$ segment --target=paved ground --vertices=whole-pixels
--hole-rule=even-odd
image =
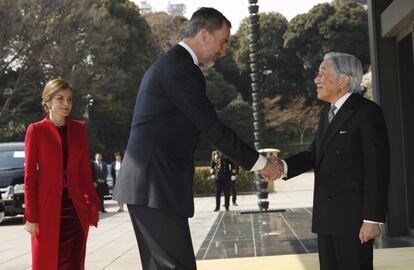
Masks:
[[[91,270],[102,269],[118,270],[141,269],[138,250],[130,221],[127,212],[118,213],[116,202],[112,201],[105,201],[106,206],[109,213],[103,214],[98,228],[91,228],[88,242],[86,262],[86,268]],[[30,241],[29,236],[23,229],[21,218],[9,218],[0,225],[0,269],[5,270],[30,269]],[[234,269],[253,269],[253,265],[256,270],[275,269],[274,265],[279,265],[278,269],[317,269],[317,254],[302,255],[269,256],[220,260],[201,260],[197,262],[200,269],[223,269],[227,270]],[[277,191],[269,196],[270,205],[269,209],[302,208],[311,207],[312,203],[313,181],[313,174],[307,174],[286,182],[277,182],[275,187]],[[214,197],[195,198],[196,211],[194,218],[190,219],[190,225],[195,253],[197,253],[220,213],[212,211],[215,205]],[[256,195],[243,195],[238,197],[238,205],[230,210],[245,211],[258,209]],[[406,256],[408,249],[388,249],[393,251],[389,261],[400,256],[405,265],[414,264],[414,256]],[[411,269],[401,265],[395,268],[393,263],[386,262],[386,265],[375,269]],[[384,260],[387,256],[381,253],[380,259]],[[292,267],[284,268],[283,265],[291,265]]]

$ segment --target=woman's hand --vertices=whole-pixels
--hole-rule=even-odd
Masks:
[[[30,236],[37,236],[38,232],[37,233],[37,228],[38,224],[36,223],[31,223],[28,221],[27,220],[24,226],[24,229],[30,234],[32,235]]]

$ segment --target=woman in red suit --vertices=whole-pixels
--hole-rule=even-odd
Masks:
[[[81,122],[72,120],[68,117],[72,107],[72,87],[65,80],[57,79],[47,83],[42,94],[42,104],[47,114],[43,120],[29,125],[27,129],[25,141],[25,201],[26,205],[25,218],[25,229],[31,234],[32,250],[32,270],[80,270],[84,268],[87,235],[90,225],[97,226],[99,206],[99,201],[93,184],[89,160],[86,130]]]

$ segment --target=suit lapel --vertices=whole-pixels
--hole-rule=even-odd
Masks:
[[[68,157],[67,164],[67,168],[70,168],[71,166],[70,164],[72,163],[74,156],[74,154],[69,152],[76,149],[76,147],[72,147],[76,145],[76,142],[71,140],[75,140],[75,137],[71,135],[73,135],[73,127],[72,123],[68,117],[66,119],[67,131],[67,135],[66,133],[67,139],[67,152]]]
[[[325,133],[322,137],[317,153],[316,162],[316,166],[318,165],[322,158],[328,146],[332,140],[338,132],[341,127],[355,112],[354,106],[361,96],[358,94],[352,94],[346,101],[339,110],[327,128]],[[328,124],[327,122],[326,120],[326,124]]]
[[[58,143],[60,147],[61,150],[62,148],[62,143],[61,138],[58,131],[56,127],[53,123],[49,118],[50,117],[47,117],[43,120],[44,122],[50,130],[54,138]]]
[[[325,106],[321,112],[320,119],[316,136],[316,151],[319,152],[323,138],[327,130],[329,125],[328,120],[328,116],[329,106]]]

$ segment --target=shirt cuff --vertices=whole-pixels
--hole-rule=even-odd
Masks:
[[[364,223],[378,224],[382,224],[384,223],[373,221],[367,220],[363,220]]]
[[[281,161],[283,164],[283,176],[282,174],[281,178],[286,178],[288,173],[288,167],[286,161],[282,159]]]
[[[259,156],[256,162],[252,168],[250,170],[251,172],[256,171],[262,170],[265,167],[267,163],[267,158],[262,155],[259,154]]]

